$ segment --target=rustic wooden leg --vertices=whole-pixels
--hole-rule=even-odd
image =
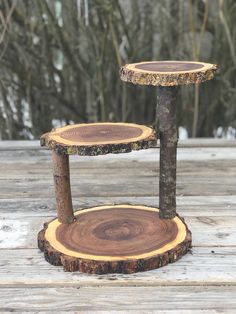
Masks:
[[[69,160],[69,155],[60,154],[55,151],[52,151],[54,181],[56,204],[58,219],[61,223],[69,224],[72,223],[75,219],[73,212],[72,200],[71,193],[70,183]]]
[[[178,136],[177,130],[176,119],[176,100],[178,89],[178,87],[159,87],[158,90],[157,104],[158,126],[158,130],[160,141],[160,167],[159,196],[159,200],[160,218],[171,218],[175,217],[176,213],[176,156]]]

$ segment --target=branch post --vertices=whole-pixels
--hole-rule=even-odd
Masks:
[[[54,183],[56,202],[56,206],[58,219],[61,223],[66,224],[70,224],[76,220],[73,211],[72,200],[70,182],[69,158],[69,155],[61,154],[54,150],[52,150],[53,171]]]
[[[177,126],[176,119],[176,100],[179,87],[164,87],[158,87],[157,106],[157,113],[159,124],[158,122],[157,133],[160,139],[160,166],[159,189],[159,200],[160,218],[174,218],[176,215],[176,159],[178,136]]]

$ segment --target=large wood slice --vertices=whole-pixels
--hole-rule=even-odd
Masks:
[[[44,252],[45,258],[48,262],[54,265],[63,265],[65,271],[77,271],[100,274],[107,273],[130,273],[154,269],[175,261],[185,254],[191,246],[191,233],[182,219],[178,216],[171,219],[160,219],[158,208],[125,204],[121,205],[100,206],[86,209],[75,212],[76,221],[71,224],[61,224],[57,219],[45,224],[44,229],[39,232],[38,239],[38,246]]]
[[[173,86],[187,84],[192,84],[201,83],[207,80],[211,80],[212,79],[217,68],[218,67],[214,64],[205,63],[201,62],[179,61],[153,61],[149,62],[143,62],[139,63],[127,64],[121,68],[120,72],[120,76],[123,81],[132,82],[130,83],[141,85],[168,86]]]
[[[48,133],[44,134],[41,138],[41,146],[45,146],[50,149],[55,150],[60,153],[64,154],[93,155],[99,155],[111,153],[119,153],[128,152],[135,150],[143,149],[156,146],[156,137],[155,132],[152,128],[142,125],[127,123],[92,123],[90,124],[85,124],[69,125],[61,128],[55,129]]]

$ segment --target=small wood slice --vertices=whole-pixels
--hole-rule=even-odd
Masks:
[[[191,246],[191,233],[182,219],[178,216],[171,219],[159,219],[159,211],[157,208],[142,206],[124,204],[126,205],[115,205],[95,207],[77,211],[75,214],[77,220],[71,224],[62,224],[56,219],[44,225],[44,229],[39,232],[38,239],[38,246],[44,252],[45,258],[48,262],[54,265],[63,265],[65,271],[76,271],[99,274],[108,273],[130,273],[154,269],[175,261],[185,254]]]
[[[127,64],[121,68],[120,72],[120,76],[123,81],[132,82],[130,83],[141,85],[168,86],[173,86],[187,84],[194,84],[201,83],[207,80],[211,80],[212,79],[217,68],[218,67],[214,64],[205,63],[201,62],[179,61],[153,61],[149,62],[143,62],[139,63]]]
[[[127,123],[93,123],[91,124],[85,124],[69,125],[61,128],[55,129],[48,133],[44,134],[41,138],[41,146],[45,146],[50,149],[55,150],[60,153],[64,154],[93,155],[100,155],[110,153],[119,153],[128,152],[135,150],[143,149],[156,146],[156,139],[155,132],[152,128],[142,125]]]

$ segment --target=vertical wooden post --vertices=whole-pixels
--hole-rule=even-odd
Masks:
[[[176,121],[176,96],[177,98],[178,87],[171,87],[158,87],[157,105],[158,125],[158,130],[160,141],[160,168],[159,191],[159,200],[160,218],[171,218],[175,217],[176,213],[176,155],[177,149],[178,135]]]
[[[52,151],[53,170],[56,204],[58,219],[61,223],[69,224],[76,220],[74,216],[73,211],[71,192],[70,182],[69,161],[69,155],[60,154],[55,151]]]

